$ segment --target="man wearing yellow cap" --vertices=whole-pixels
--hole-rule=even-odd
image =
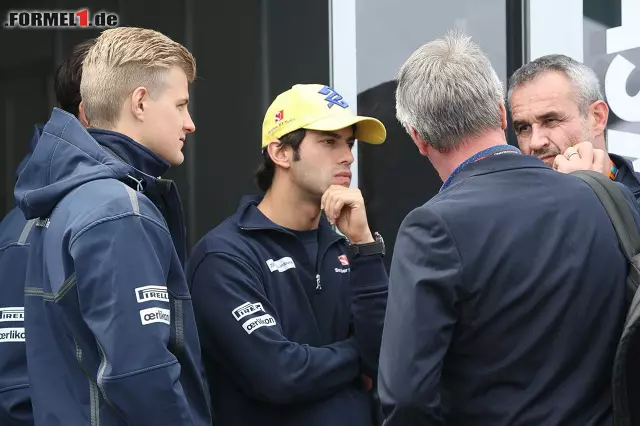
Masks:
[[[377,374],[377,364],[387,297],[388,277],[383,263],[384,243],[381,236],[369,229],[362,195],[357,188],[350,188],[354,140],[376,144],[384,142],[387,131],[377,119],[353,115],[346,100],[332,88],[322,85],[296,85],[275,99],[265,115],[262,136],[263,163],[257,173],[258,186],[266,193],[260,197],[245,197],[236,213],[202,238],[194,248],[186,271],[193,297],[216,426],[237,425],[373,426],[371,401],[367,391]],[[344,237],[335,232],[331,225],[335,225]]]

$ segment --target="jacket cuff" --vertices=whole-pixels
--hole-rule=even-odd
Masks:
[[[351,282],[352,286],[362,286],[379,285],[379,284],[388,282],[388,275],[384,263],[382,255],[372,255],[350,260],[351,264],[351,268],[352,278]]]

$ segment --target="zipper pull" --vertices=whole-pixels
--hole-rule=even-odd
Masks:
[[[139,180],[134,177],[130,174],[129,174],[126,176],[135,182],[137,187],[136,190],[139,192],[143,192],[143,180],[141,179]]]
[[[322,289],[320,278],[320,276],[318,273],[316,276],[316,292],[318,292],[318,293],[323,290]]]

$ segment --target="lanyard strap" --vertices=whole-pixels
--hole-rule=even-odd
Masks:
[[[441,187],[439,193],[446,189],[450,185],[453,178],[468,165],[474,163],[483,159],[490,156],[496,155],[500,155],[506,153],[520,153],[519,149],[510,145],[497,145],[499,146],[494,146],[479,152],[474,155],[466,160],[455,169],[446,180]]]

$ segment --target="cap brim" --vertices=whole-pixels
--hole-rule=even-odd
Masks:
[[[384,142],[386,138],[386,128],[380,121],[374,118],[368,117],[349,115],[332,115],[332,116],[322,119],[304,126],[305,129],[321,131],[336,131],[356,124],[355,138],[359,141],[372,144],[380,144]]]

